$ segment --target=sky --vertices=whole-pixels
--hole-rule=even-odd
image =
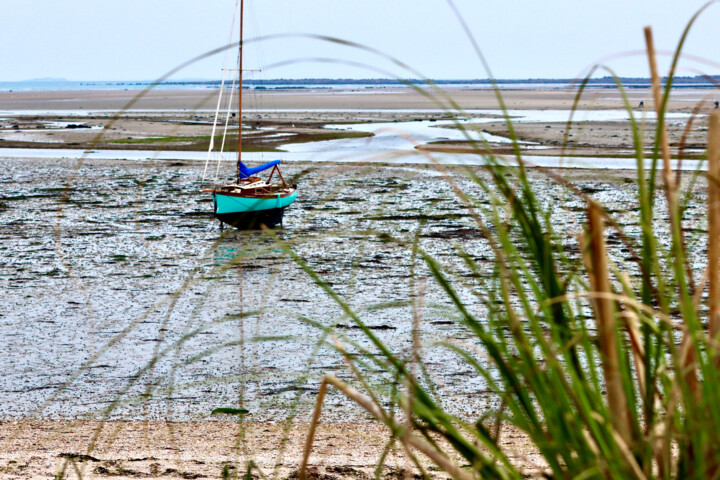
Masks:
[[[264,35],[278,35],[282,37],[247,44],[245,68],[256,78],[375,78],[389,75],[405,78],[422,76],[439,79],[468,79],[489,77],[447,0],[246,0],[246,39]],[[0,0],[0,81],[17,81],[47,77],[75,80],[153,80],[192,58],[228,43],[235,0]],[[652,25],[657,50],[674,50],[682,32],[692,15],[706,2],[702,0],[454,0],[488,62],[495,78],[573,78],[583,74],[588,67],[601,61],[622,76],[648,77],[647,61],[642,56],[621,54],[644,49],[643,26]],[[700,16],[690,34],[683,52],[720,63],[720,3],[715,3]],[[220,79],[224,56],[220,54],[193,64],[175,74],[174,79],[201,78]],[[682,63],[679,75],[720,74],[720,66],[689,59]],[[411,69],[400,66],[380,55],[330,41],[314,39],[299,34],[324,35],[361,44],[401,61]],[[662,73],[670,65],[665,55],[660,62]]]

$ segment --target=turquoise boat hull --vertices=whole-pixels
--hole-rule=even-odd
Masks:
[[[293,203],[298,195],[294,192],[286,196],[278,195],[272,198],[251,198],[239,196],[227,195],[220,193],[213,193],[214,214],[220,221],[241,229],[260,228],[262,224],[270,228],[282,222],[283,214],[286,207]]]

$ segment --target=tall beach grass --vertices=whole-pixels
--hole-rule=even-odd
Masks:
[[[459,280],[438,257],[423,249],[420,243],[382,234],[382,240],[403,245],[430,276],[410,275],[410,290],[417,294],[403,305],[412,312],[413,324],[410,353],[393,351],[363,320],[363,314],[293,248],[293,242],[272,231],[248,241],[280,248],[341,309],[343,317],[364,333],[362,341],[345,336],[321,319],[306,318],[300,310],[293,315],[319,333],[313,342],[312,361],[320,348],[330,346],[347,365],[351,380],[327,374],[321,380],[299,477],[304,480],[328,388],[338,390],[388,427],[389,445],[398,444],[426,477],[428,462],[456,479],[494,478],[509,479],[537,475],[552,478],[719,478],[720,466],[720,387],[718,383],[720,310],[720,114],[709,115],[707,170],[693,175],[707,182],[707,254],[703,275],[698,279],[689,259],[699,242],[689,242],[683,223],[692,184],[674,173],[664,119],[677,63],[692,22],[682,36],[662,91],[650,29],[645,31],[657,119],[650,166],[647,170],[642,130],[619,79],[618,86],[631,119],[636,157],[636,224],[620,223],[601,203],[552,171],[541,171],[565,190],[568,197],[585,203],[584,233],[570,238],[552,224],[553,204],[542,197],[530,176],[531,161],[523,157],[499,88],[495,88],[516,153],[511,158],[496,156],[488,144],[467,139],[486,160],[483,175],[470,168],[460,170],[482,198],[460,187],[444,166],[436,164],[473,220],[476,236],[485,240],[493,256],[492,272],[457,243],[453,257],[477,275]],[[425,363],[420,328],[423,318],[423,282],[432,282],[452,307],[448,315],[461,325],[468,338],[443,342],[438,346],[465,364],[486,386],[494,406],[469,416],[452,414],[435,388],[431,368]],[[152,373],[157,361],[173,355],[208,326],[260,316],[264,312],[244,311],[233,317],[195,325],[170,345],[158,346],[151,361],[129,379],[127,388],[103,414],[109,417],[122,402],[139,402],[163,392]],[[429,81],[425,88],[408,85],[459,119],[464,113],[451,97]],[[542,460],[531,468],[504,439],[509,431],[521,433]],[[233,339],[181,362],[185,367],[240,343],[289,340],[280,336]],[[177,292],[152,307],[167,306],[170,312],[178,296],[195,284],[200,273],[194,271]],[[219,275],[242,265],[239,255],[210,272]],[[122,396],[146,379],[146,392],[129,400]],[[631,266],[615,261],[619,248],[631,253]],[[110,348],[145,318],[130,323],[106,348]],[[459,290],[470,290],[482,308],[470,306]],[[106,350],[99,351],[69,380],[70,384]],[[576,105],[581,100],[586,82],[579,81]],[[302,382],[311,377],[311,362],[302,373]],[[363,47],[334,39],[323,39],[357,48]],[[395,64],[418,76],[410,67],[391,59]],[[297,412],[298,401],[289,415],[291,420]],[[610,234],[620,242],[606,242]],[[219,246],[227,232],[211,247]],[[391,306],[372,306],[377,311]]]
[[[716,478],[720,477],[720,400],[718,334],[720,327],[720,230],[720,114],[716,111],[709,116],[707,161],[708,171],[693,174],[707,181],[707,260],[701,278],[695,278],[689,259],[698,243],[689,244],[683,222],[690,189],[683,191],[683,178],[675,173],[664,119],[681,50],[697,14],[684,31],[662,90],[650,27],[645,33],[657,122],[650,170],[646,168],[641,128],[618,80],[632,124],[637,164],[637,224],[623,226],[600,204],[551,171],[546,173],[586,204],[586,226],[578,239],[579,253],[567,249],[568,239],[550,221],[554,206],[542,198],[528,176],[529,163],[521,155],[517,142],[512,168],[480,141],[476,146],[478,154],[486,155],[489,180],[468,169],[467,174],[492,200],[487,205],[458,190],[457,194],[473,213],[478,233],[487,240],[495,257],[491,276],[477,275],[471,287],[485,307],[480,314],[458,295],[459,282],[438,259],[415,246],[415,254],[425,263],[473,341],[444,343],[449,355],[461,357],[497,398],[497,408],[476,412],[474,419],[449,414],[424,373],[421,347],[409,356],[390,351],[340,296],[296,255],[295,259],[372,341],[372,366],[394,378],[398,388],[390,394],[371,386],[378,382],[347,351],[364,350],[358,345],[334,344],[357,377],[349,383],[329,374],[323,378],[313,421],[319,421],[327,387],[341,391],[387,427],[391,435],[411,456],[421,455],[454,478],[523,478],[532,473],[502,436],[504,431],[522,432],[542,459],[533,473],[551,478]],[[614,248],[632,252],[634,276],[618,262],[606,240],[609,234],[621,239]],[[458,254],[472,272],[484,268],[458,245]],[[312,453],[314,423],[308,435],[305,462]],[[576,105],[583,95],[585,82],[581,80]],[[637,241],[625,230],[641,231]],[[513,135],[511,120],[506,117],[508,131]]]

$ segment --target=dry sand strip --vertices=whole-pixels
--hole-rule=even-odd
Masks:
[[[61,477],[69,479],[82,478],[223,478],[223,472],[233,478],[243,478],[251,461],[254,465],[252,478],[296,478],[308,425],[304,423],[275,423],[214,421],[210,422],[78,421],[23,420],[0,422],[0,479]],[[311,479],[322,480],[360,479],[367,480],[374,478],[377,464],[388,443],[388,431],[383,425],[367,422],[338,422],[319,425],[310,460]],[[539,472],[540,460],[525,437],[519,433],[505,430],[501,443],[517,452],[513,458],[530,472]],[[387,453],[381,473],[381,479],[422,478],[397,444]],[[426,463],[427,471],[432,478],[445,479],[449,476]]]
[[[430,96],[408,88],[327,90],[329,89],[244,91],[243,100],[251,109],[342,109],[347,111],[373,109],[453,109],[450,99],[464,109],[498,109],[499,105],[495,92],[487,89],[450,87],[440,90],[429,90]],[[47,111],[60,110],[105,110],[116,111],[131,105],[133,109],[190,110],[215,110],[218,90],[212,89],[164,90],[158,89],[150,91],[141,98],[137,98],[139,90],[124,91],[116,90],[18,92],[0,92],[0,111],[31,110]],[[508,89],[501,92],[508,109],[572,109],[577,93],[575,89],[550,89],[539,87],[530,89]],[[624,109],[622,96],[616,89],[598,88],[587,88],[577,108],[582,109]],[[717,96],[717,91],[712,89],[674,89],[668,110],[689,112],[703,100],[710,106]],[[647,88],[629,89],[627,94],[632,106],[637,106],[640,101],[650,101],[650,93]]]

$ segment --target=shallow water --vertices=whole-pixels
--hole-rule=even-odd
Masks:
[[[500,119],[504,118],[504,112],[499,109],[467,109],[460,111],[441,109],[322,109],[315,108],[301,109],[287,109],[262,108],[252,110],[258,113],[326,113],[355,113],[359,115],[366,113],[416,113],[421,114],[434,113],[439,114],[443,113],[461,118],[466,115],[479,115],[493,117]],[[0,110],[0,115],[9,117],[26,116],[84,116],[124,114],[179,114],[188,113],[187,109],[144,109],[130,109],[120,112],[116,110],[100,109],[91,109],[47,110],[37,109],[15,110]],[[558,109],[534,110],[524,110],[516,109],[507,111],[513,121],[530,122],[566,122],[570,116],[570,111]],[[574,121],[624,121],[630,119],[627,110],[621,109],[615,109],[595,110],[576,110],[573,116]],[[652,110],[634,110],[633,114],[638,120],[644,117],[650,120],[657,118]],[[680,120],[689,118],[692,114],[679,112],[666,113],[666,118]],[[215,109],[197,109],[192,112],[203,113],[214,113]],[[492,119],[480,119],[480,121],[496,121]]]
[[[469,140],[484,141],[496,143],[511,143],[510,139],[505,137],[473,131],[462,131],[457,128],[442,128],[456,123],[449,121],[436,121],[426,120],[407,122],[377,122],[370,124],[340,125],[330,124],[325,127],[331,129],[373,133],[372,137],[283,145],[283,149],[291,153],[315,153],[327,150],[335,152],[340,156],[348,153],[361,151],[366,152],[393,151],[413,149],[417,145],[421,145],[440,140]],[[458,124],[468,123],[462,121]],[[519,142],[525,144],[528,142]]]
[[[354,139],[352,146],[346,149],[339,147],[330,151],[325,150],[325,145],[314,147],[323,149],[313,151],[278,153],[243,153],[244,159],[249,162],[265,162],[278,158],[288,163],[308,162],[317,163],[333,163],[413,165],[461,165],[480,166],[488,163],[484,157],[472,154],[426,153],[415,150],[358,150]],[[207,152],[179,151],[175,152],[104,150],[94,150],[87,153],[81,150],[63,149],[0,149],[0,157],[9,159],[14,158],[19,159],[26,158],[49,159],[57,158],[73,160],[83,158],[87,160],[123,160],[143,162],[151,162],[156,160],[171,161],[178,160],[204,163],[207,158]],[[550,168],[564,168],[606,170],[633,170],[637,168],[636,158],[590,157],[563,157],[551,155],[530,155],[523,157],[526,165]],[[696,160],[683,160],[682,163],[674,161],[673,169],[686,171],[707,170],[706,162]],[[237,161],[233,154],[226,154],[219,162],[229,165]],[[505,160],[508,165],[517,165],[516,160],[511,156]],[[214,171],[217,157],[212,156],[210,171]],[[644,164],[647,169],[652,166],[652,160],[645,160]],[[340,139],[331,142],[342,142]]]

